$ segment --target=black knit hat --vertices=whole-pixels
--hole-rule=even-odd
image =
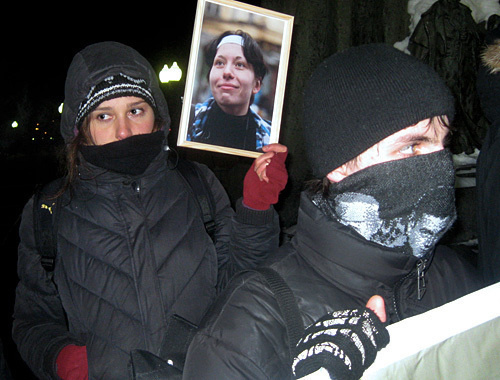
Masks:
[[[354,158],[383,139],[422,120],[436,116],[447,115],[451,123],[454,116],[454,99],[444,82],[431,67],[415,58],[385,44],[371,44],[351,48],[343,52],[335,54],[319,65],[312,75],[304,93],[304,132],[307,152],[314,177],[320,178]]]

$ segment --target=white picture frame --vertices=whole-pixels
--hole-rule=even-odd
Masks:
[[[232,0],[199,0],[198,2],[187,75],[177,143],[178,146],[249,157],[257,157],[262,153],[258,146],[279,142],[279,138],[288,64],[290,51],[293,23],[293,17],[284,14]],[[251,107],[253,112],[268,122],[265,137],[260,140],[258,135],[255,150],[239,146],[228,146],[197,141],[192,131],[195,114],[195,108],[200,106],[206,99],[210,99],[211,92],[207,77],[211,69],[204,56],[204,49],[224,32],[242,30],[253,38],[261,49],[268,72],[262,81],[261,89],[255,96],[259,103],[255,102]],[[228,128],[228,123],[221,123],[220,128]],[[224,134],[224,129],[216,132]],[[256,121],[258,116],[252,116]]]

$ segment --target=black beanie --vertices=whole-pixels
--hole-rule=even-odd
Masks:
[[[407,127],[434,116],[447,115],[451,124],[454,114],[454,99],[444,82],[430,66],[413,57],[385,44],[371,44],[351,48],[345,51],[333,55],[320,64],[311,76],[304,93],[304,114],[303,125],[307,152],[313,175],[317,178],[321,178],[352,159],[383,139]]]

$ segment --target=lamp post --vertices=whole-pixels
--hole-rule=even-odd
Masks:
[[[175,60],[170,69],[170,75],[171,81],[178,81],[181,79],[182,75],[182,71],[179,67],[176,61],[175,63]]]
[[[173,62],[172,67],[171,65],[170,69],[166,63],[162,69],[159,74],[159,78],[162,83],[167,83],[171,81],[178,81],[181,79],[182,75],[182,71],[178,65],[177,62]]]

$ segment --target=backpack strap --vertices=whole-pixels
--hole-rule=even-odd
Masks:
[[[211,190],[205,176],[196,164],[191,161],[176,157],[169,156],[170,163],[177,171],[186,183],[189,188],[196,199],[207,232],[215,244],[215,233],[216,229],[215,216],[215,201]],[[176,370],[182,372],[188,347],[198,328],[199,327],[179,315],[175,314],[170,317],[168,323],[160,352],[160,357],[169,359],[169,364],[158,365],[158,368],[170,371]],[[149,367],[144,370],[145,375],[141,375],[140,379],[155,379],[160,377],[147,377],[153,373]],[[133,379],[138,379],[138,375]]]
[[[305,330],[302,318],[293,292],[279,273],[270,267],[260,267],[253,270],[261,274],[272,291],[278,303],[281,314],[285,321],[288,340],[290,368],[294,358],[295,357],[296,345],[303,335]]]
[[[170,365],[182,371],[189,346],[196,333],[198,330],[198,326],[189,321],[178,314],[174,314],[169,318],[162,344],[160,351],[160,357],[169,359]]]
[[[187,183],[197,200],[206,230],[215,243],[215,233],[216,229],[215,216],[215,201],[212,192],[204,175],[202,174],[197,165],[190,161],[179,158],[176,163],[176,167],[179,173]]]
[[[41,266],[48,272],[53,272],[55,265],[55,261],[57,253],[57,240],[56,240],[60,206],[61,200],[61,196],[54,198],[54,196],[60,188],[63,178],[59,178],[47,184],[37,187],[34,194],[33,211],[34,234],[36,246],[41,258]]]

